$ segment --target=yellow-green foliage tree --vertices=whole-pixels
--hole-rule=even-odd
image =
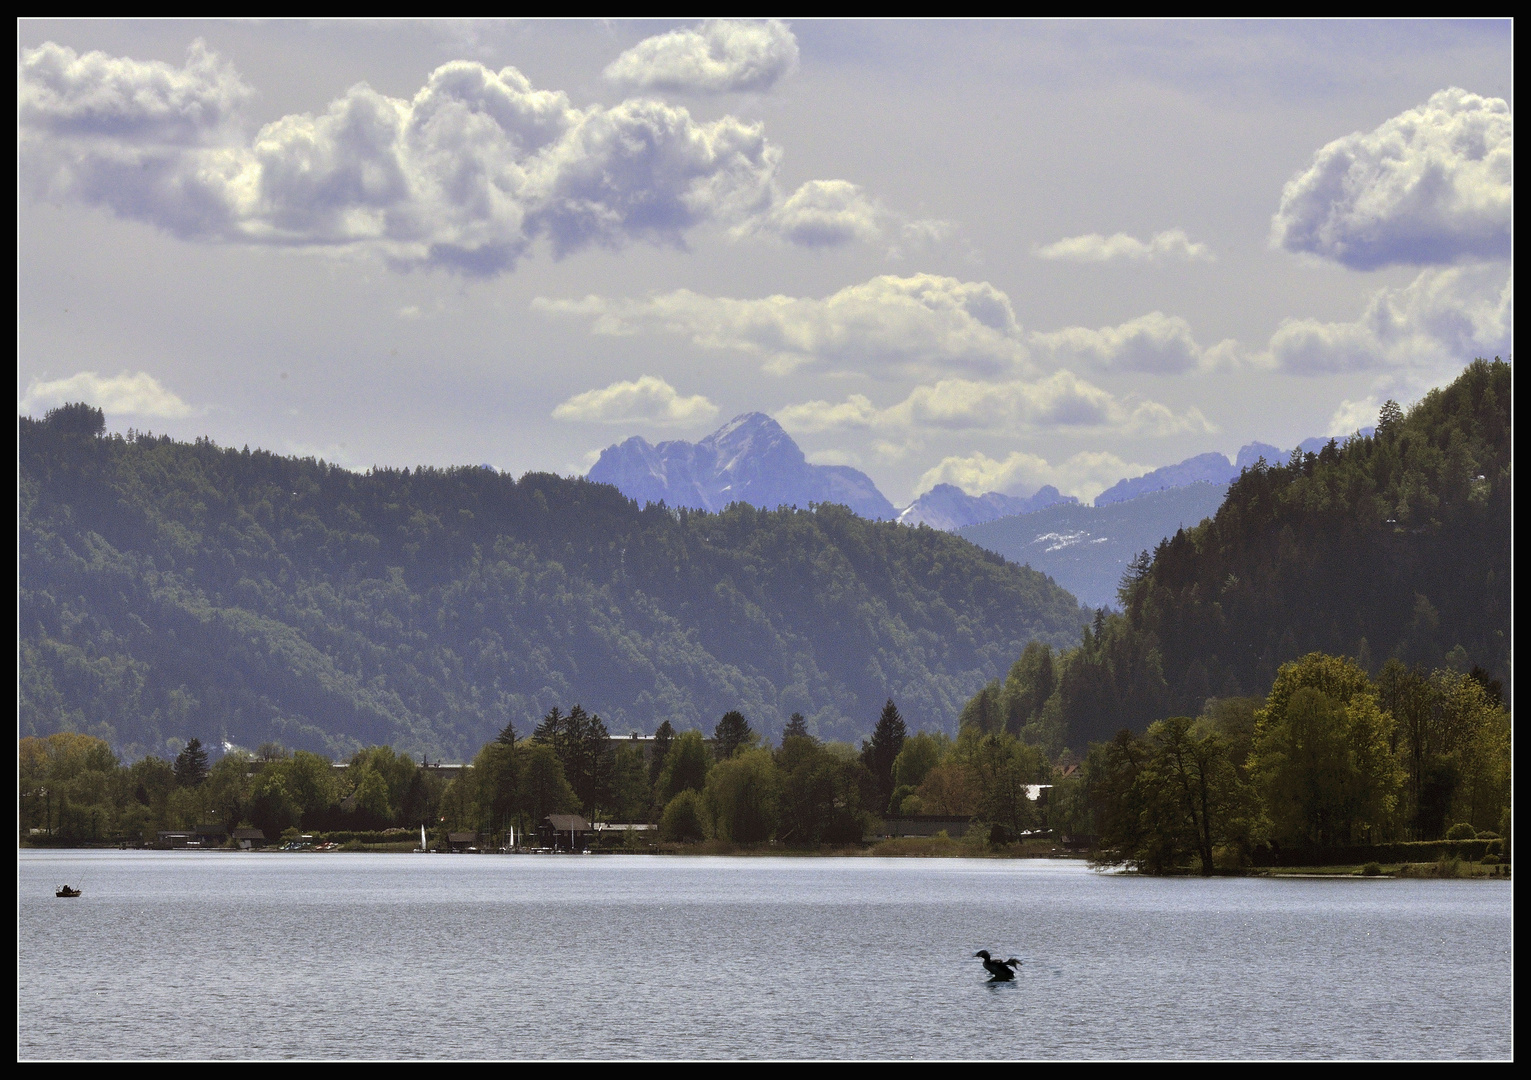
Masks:
[[[701,732],[693,730],[684,732],[675,738],[671,744],[657,782],[658,803],[665,807],[680,792],[688,790],[700,792],[705,788],[708,772],[712,764],[712,758]]]
[[[1351,659],[1313,653],[1281,667],[1264,707],[1257,715],[1250,771],[1267,816],[1273,838],[1281,843],[1323,846],[1379,840],[1390,834],[1403,777],[1392,747],[1393,717],[1379,706],[1377,691],[1363,670]]]
[[[108,744],[97,737],[74,733],[59,733],[43,737],[28,737],[20,739],[18,773],[20,804],[19,821],[23,836],[31,835],[30,829],[42,829],[42,836],[58,843],[76,843],[97,840],[109,835],[115,827],[114,792],[118,763]]]
[[[872,815],[866,808],[876,797],[876,781],[848,746],[826,746],[806,735],[793,735],[784,739],[774,756],[780,784],[778,837],[787,844],[800,845],[854,842],[860,840]]]
[[[674,842],[695,842],[704,839],[706,835],[705,810],[701,793],[686,788],[673,797],[664,808],[660,823],[660,835],[663,840]]]
[[[1243,840],[1247,832],[1248,799],[1229,755],[1229,744],[1212,720],[1174,717],[1151,724],[1147,736],[1150,752],[1144,779],[1154,795],[1155,829],[1172,839],[1173,847],[1193,850],[1203,876],[1214,872],[1216,850],[1234,840]]]
[[[405,810],[418,783],[418,767],[408,755],[398,754],[389,746],[372,746],[359,751],[352,756],[342,782],[356,798],[356,805],[370,820],[357,823],[372,828],[381,828],[392,824]],[[406,826],[414,822],[403,821]]]
[[[707,776],[704,799],[714,836],[737,843],[758,843],[770,839],[775,833],[778,819],[779,775],[770,751],[762,748],[735,751],[735,755],[715,765]]]
[[[953,754],[948,754],[941,762],[929,771],[915,793],[919,812],[928,815],[962,816],[976,813],[978,808],[977,790],[964,763]]]
[[[1443,668],[1428,675],[1391,659],[1377,677],[1382,701],[1396,718],[1398,754],[1405,773],[1405,791],[1400,816],[1415,839],[1439,839],[1450,824],[1465,822],[1482,831],[1496,828],[1509,800],[1509,718],[1498,699],[1498,690],[1479,672],[1467,674]]]
[[[951,749],[951,740],[942,733],[920,732],[906,740],[893,765],[894,792],[889,807],[890,813],[925,813],[924,806],[917,792],[933,769],[940,765]]]
[[[981,733],[975,726],[960,733],[953,755],[964,769],[968,783],[975,796],[975,810],[979,817],[992,825],[1001,826],[1011,837],[1039,822],[1036,804],[1028,795],[1028,785],[1051,781],[1051,769],[1039,749],[1027,745],[1006,732]]]
[[[493,833],[502,832],[508,824],[524,829],[526,825],[521,805],[521,773],[523,768],[521,747],[494,740],[481,749],[472,764],[471,782],[474,789],[476,812],[475,817],[485,831]]]
[[[268,838],[278,837],[289,828],[308,825],[338,800],[338,786],[331,760],[313,753],[298,750],[289,758],[268,762],[254,779],[250,812],[252,823],[263,831]]]

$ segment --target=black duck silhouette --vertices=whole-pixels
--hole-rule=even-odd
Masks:
[[[987,950],[981,950],[974,954],[975,958],[982,958],[984,967],[991,974],[991,981],[1010,981],[1014,979],[1014,969],[1021,965],[1021,961],[1013,957],[1002,961],[994,960]]]

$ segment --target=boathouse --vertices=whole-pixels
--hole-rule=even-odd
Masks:
[[[563,814],[553,814],[545,817],[539,830],[540,845],[558,850],[583,850],[586,844],[586,835],[591,829],[589,822],[579,815]]]

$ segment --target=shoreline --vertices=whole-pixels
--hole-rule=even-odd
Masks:
[[[856,846],[842,845],[809,849],[770,845],[736,845],[713,840],[690,844],[667,844],[645,851],[617,849],[574,852],[540,850],[455,852],[404,850],[394,845],[367,845],[319,850],[284,851],[278,848],[245,850],[222,847],[192,848],[125,847],[118,845],[49,846],[29,844],[18,845],[18,852],[58,852],[117,851],[214,853],[236,855],[296,854],[309,855],[393,854],[550,856],[554,857],[626,855],[684,858],[712,857],[867,858],[1090,861],[1088,855],[1040,845],[1012,845],[1010,850],[978,850],[954,841],[911,844],[905,839]],[[1214,877],[1318,879],[1333,878],[1373,880],[1453,880],[1512,881],[1512,873],[1509,863],[1487,864],[1456,861],[1378,864],[1368,873],[1368,865],[1261,867],[1219,871]],[[1195,872],[1152,876],[1114,866],[1095,866],[1103,874],[1128,877],[1201,877]]]

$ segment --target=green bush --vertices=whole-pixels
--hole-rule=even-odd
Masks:
[[[1472,825],[1464,822],[1460,822],[1451,826],[1447,831],[1445,838],[1449,841],[1470,840],[1474,839],[1478,836]]]
[[[1379,876],[1382,871],[1381,865],[1377,862],[1373,861],[1365,864],[1360,871],[1360,876]]]
[[[666,806],[661,817],[660,828],[661,838],[668,841],[693,842],[705,839],[705,830],[701,796],[697,791],[686,789],[674,796]]]
[[[1498,866],[1500,861],[1494,854],[1488,854],[1479,862],[1483,865]]]

